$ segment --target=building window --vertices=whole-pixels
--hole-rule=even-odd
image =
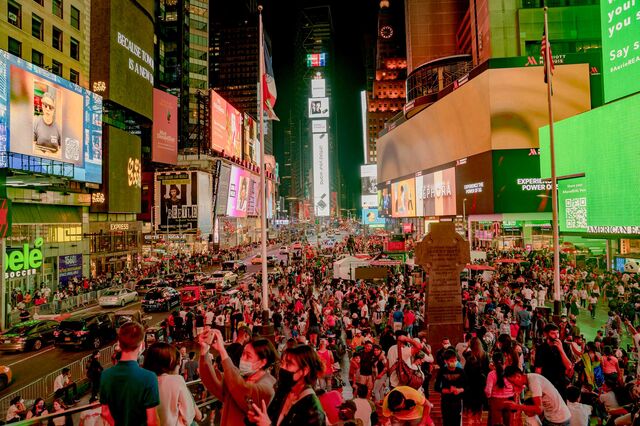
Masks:
[[[33,14],[32,17],[32,36],[40,40],[43,40],[44,36],[44,27],[42,18],[38,17],[37,15]]]
[[[74,59],[79,60],[80,53],[79,41],[71,37],[70,40],[70,56]]]
[[[44,0],[34,0],[36,3],[42,6],[44,5]]]
[[[63,19],[63,0],[53,0],[52,3],[52,10],[54,15],[59,17],[59,18]]]
[[[34,49],[32,49],[32,63],[40,67],[43,67],[44,61],[44,57],[42,53]]]
[[[79,76],[80,76],[78,71],[71,69],[70,70],[70,81],[76,84],[79,84]]]
[[[63,49],[63,32],[59,29],[54,26],[52,30],[52,46],[58,50],[62,51]]]
[[[62,76],[62,73],[63,67],[61,63],[55,60],[52,60],[52,65],[51,72],[59,76]]]
[[[8,8],[7,15],[9,23],[21,29],[22,21],[21,23],[22,14],[21,5],[16,2],[17,1],[12,0],[8,0]]]
[[[8,39],[8,52],[16,56],[21,57],[22,43],[10,37]]]
[[[79,9],[78,9],[73,6],[71,6],[70,12],[70,16],[71,26],[76,29],[80,30],[80,13]]]

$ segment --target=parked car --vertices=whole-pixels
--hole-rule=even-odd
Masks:
[[[131,290],[124,288],[109,288],[99,297],[98,302],[101,307],[110,307],[117,306],[124,307],[126,304],[137,301],[138,297],[137,291]]]
[[[272,256],[270,255],[268,256],[267,257],[267,265],[270,266],[275,266],[279,261],[279,260],[276,256]],[[251,260],[251,263],[255,265],[256,264],[262,264],[262,258],[260,254],[257,254],[259,255],[255,255]]]
[[[11,382],[12,380],[12,373],[11,369],[7,366],[0,365],[0,391],[4,390]]]
[[[161,281],[157,278],[143,278],[138,281],[135,288],[137,293],[140,295],[144,295],[149,289],[154,288],[160,285]]]
[[[181,286],[183,282],[183,276],[180,274],[169,274],[162,277],[162,281],[167,285],[171,287],[176,288]]]
[[[140,310],[120,310],[114,313],[114,320],[116,331],[124,324],[128,322],[133,321],[138,322],[146,328],[148,322],[153,317],[149,316],[144,316]]]
[[[180,295],[178,291],[170,287],[157,287],[151,289],[145,294],[145,298],[142,302],[142,308],[144,312],[157,311],[170,311],[172,308],[180,305]]]
[[[223,289],[225,289],[232,286],[232,285],[237,283],[238,275],[232,272],[226,271],[214,271],[211,276],[211,281],[218,283],[222,285]]]
[[[258,255],[253,256],[250,261],[252,265],[260,264],[262,263],[262,259],[260,254],[256,254]]]
[[[0,334],[0,351],[22,351],[33,350],[38,351],[45,345],[53,343],[55,339],[54,332],[59,324],[57,321],[49,320],[32,320],[17,324]]]
[[[60,322],[58,328],[54,333],[56,346],[65,348],[70,347],[78,348],[79,347],[98,349],[105,343],[115,340],[116,336],[116,331],[113,313],[107,312],[100,312],[73,316]]]
[[[244,273],[246,273],[247,269],[247,265],[244,262],[236,260],[234,261],[226,261],[222,263],[222,271],[230,271],[237,274]]]
[[[274,256],[267,256],[267,266],[271,266],[272,267],[277,265],[280,261],[278,257]]]
[[[187,286],[179,290],[180,294],[181,303],[185,306],[193,306],[201,302],[204,294],[203,289],[199,286]]]

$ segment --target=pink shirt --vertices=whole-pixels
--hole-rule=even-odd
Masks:
[[[514,396],[514,392],[513,388],[511,384],[508,380],[504,379],[504,387],[501,388],[497,386],[497,375],[495,369],[489,372],[485,388],[485,393],[488,398],[510,398]]]

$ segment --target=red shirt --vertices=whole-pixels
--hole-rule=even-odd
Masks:
[[[404,315],[404,319],[403,322],[405,326],[413,325],[413,324],[415,321],[415,314],[412,312],[414,311],[409,311]]]

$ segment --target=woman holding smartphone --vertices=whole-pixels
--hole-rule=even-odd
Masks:
[[[199,342],[201,347],[199,364],[200,376],[207,390],[222,402],[221,425],[227,425],[240,426],[245,424],[245,419],[254,402],[258,404],[270,402],[274,394],[275,379],[268,370],[276,363],[277,354],[271,342],[266,339],[258,339],[245,344],[238,368],[234,365],[225,348],[222,333],[216,329],[207,328],[199,337]],[[222,372],[212,365],[211,359],[208,355],[211,347],[219,353],[222,367]]]

